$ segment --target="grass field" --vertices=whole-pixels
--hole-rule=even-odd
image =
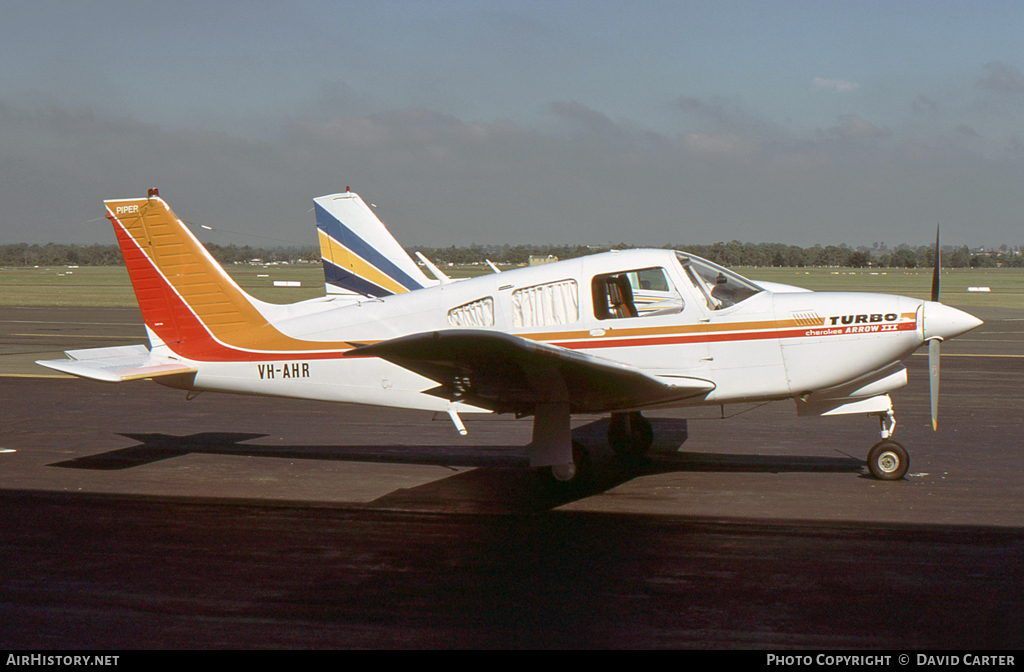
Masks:
[[[17,306],[88,306],[131,307],[137,304],[125,267],[40,267],[36,268],[0,268],[0,305]],[[278,303],[289,303],[324,295],[323,268],[318,264],[289,266],[227,266],[226,270],[244,290],[261,300]],[[276,288],[272,285],[275,280],[300,281],[301,287]]]
[[[136,306],[135,298],[124,267],[40,268],[0,268],[0,306]],[[898,294],[925,299],[929,297],[932,273],[930,269],[885,269],[879,270],[822,268],[804,269],[782,268],[737,268],[738,272],[752,279],[790,284],[818,291],[860,291]],[[949,269],[942,273],[942,302],[964,308],[982,306],[987,307],[1024,308],[1024,269],[995,269]],[[229,266],[225,269],[247,292],[262,300],[277,303],[289,303],[323,295],[323,274],[319,264],[284,266]],[[479,267],[447,269],[454,278],[486,272]],[[274,280],[298,281],[302,286],[285,288],[273,287]],[[989,287],[991,292],[968,292],[967,287]]]
[[[921,299],[930,299],[933,270],[929,269],[865,269],[819,268],[807,269],[785,268],[737,268],[736,271],[751,279],[794,285],[817,291],[850,291],[895,294]],[[1024,308],[1024,268],[991,268],[987,269],[945,269],[941,275],[941,302],[956,307],[985,307]],[[990,287],[990,292],[970,292],[967,287]]]

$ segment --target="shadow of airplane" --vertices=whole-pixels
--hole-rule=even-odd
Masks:
[[[525,446],[489,445],[264,445],[243,443],[268,436],[255,433],[206,432],[183,436],[160,434],[120,434],[141,444],[55,463],[51,467],[107,471],[123,470],[190,454],[436,466],[452,468],[453,475],[407,489],[400,489],[371,502],[370,507],[385,508],[449,509],[458,501],[460,508],[476,511],[533,512],[546,510],[611,489],[639,477],[679,472],[814,473],[864,473],[864,461],[849,457],[822,457],[684,452],[679,449],[687,437],[686,420],[651,418],[657,439],[648,457],[637,459],[620,459],[613,455],[604,438],[608,420],[599,420],[573,429],[574,439],[586,445],[593,458],[592,476],[585,484],[571,488],[552,488],[529,469]]]
[[[386,445],[256,445],[243,442],[266,437],[266,434],[205,432],[184,436],[161,434],[118,434],[139,441],[138,445],[56,463],[49,466],[79,469],[110,471],[128,469],[188,454],[223,455],[329,461],[346,461],[462,467],[498,467],[525,466],[527,462],[525,450],[516,446]]]

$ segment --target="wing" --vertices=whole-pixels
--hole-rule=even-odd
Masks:
[[[173,375],[196,373],[196,368],[170,358],[152,355],[147,347],[142,345],[74,350],[64,352],[72,359],[40,361],[35,362],[41,365],[61,372],[105,382],[122,382]]]
[[[425,393],[501,412],[532,413],[536,404],[569,402],[571,413],[592,413],[653,405],[705,394],[714,389],[714,384],[703,379],[676,377],[660,379],[625,364],[499,332],[476,330],[446,330],[411,335],[359,347],[345,355],[379,357],[437,382],[440,386]]]

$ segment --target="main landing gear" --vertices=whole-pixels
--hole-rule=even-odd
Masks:
[[[612,413],[607,432],[608,444],[616,455],[622,458],[638,459],[646,455],[653,442],[653,430],[649,421],[639,412],[627,412],[623,413]]]
[[[594,477],[591,456],[583,445],[570,439],[568,428],[568,407],[551,404],[537,408],[535,414],[534,439],[531,445],[531,463],[544,480],[561,490],[572,492],[577,488],[584,486]],[[611,413],[607,434],[607,442],[616,456],[628,464],[641,460],[652,446],[654,435],[651,423],[639,412]]]
[[[572,463],[548,466],[537,469],[542,478],[551,485],[563,488],[577,487],[586,483],[592,476],[591,457],[584,446],[578,442],[572,441],[571,445],[572,453]]]
[[[879,414],[881,429],[881,441],[875,444],[869,451],[867,461],[869,471],[876,478],[882,480],[898,480],[904,477],[909,467],[909,456],[907,450],[900,444],[891,439],[896,423],[892,409]]]

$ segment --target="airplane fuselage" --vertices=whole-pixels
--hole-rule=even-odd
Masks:
[[[895,295],[796,291],[757,291],[733,305],[712,306],[693,275],[686,272],[676,252],[661,250],[631,250],[606,253],[474,278],[397,295],[331,308],[329,300],[314,300],[307,311],[292,309],[296,315],[273,323],[280,332],[294,339],[363,345],[411,334],[469,326],[505,333],[582,352],[630,366],[660,379],[697,378],[715,383],[710,393],[661,405],[719,404],[792,398],[825,390],[883,372],[886,382],[868,391],[881,395],[907,382],[898,363],[923,343],[923,301]],[[343,349],[311,353],[281,352],[279,359],[264,353],[255,359],[236,349],[237,361],[194,361],[198,370],[191,388],[371,404],[439,411],[449,407],[449,401],[421,393],[435,383],[398,366],[375,358],[345,358]],[[611,316],[596,279],[639,273],[657,283],[657,288],[637,287],[635,303],[645,302],[654,309],[633,315]]]

